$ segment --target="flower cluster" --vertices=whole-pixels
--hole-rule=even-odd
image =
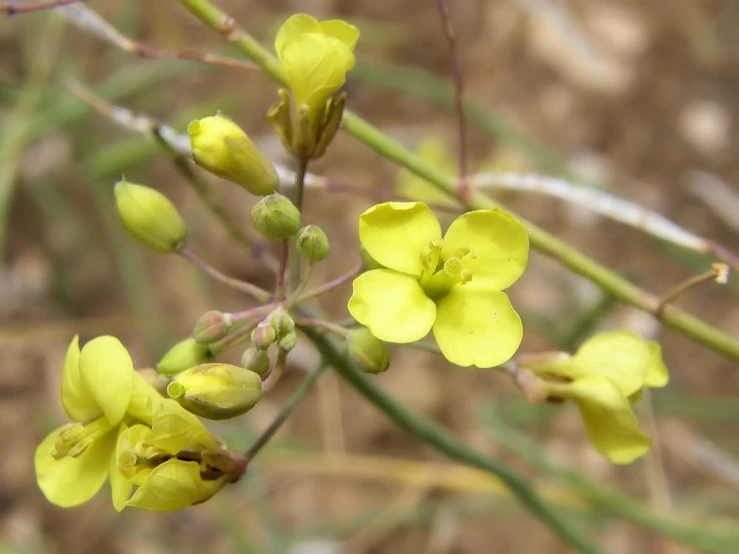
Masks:
[[[615,331],[596,335],[584,343],[574,355],[564,354],[549,356],[537,361],[525,362],[525,367],[532,372],[537,379],[527,385],[537,394],[541,393],[544,400],[571,400],[575,402],[581,414],[588,437],[597,450],[613,462],[619,464],[629,463],[647,452],[651,443],[650,438],[641,431],[631,406],[641,395],[643,389],[664,387],[668,382],[669,376],[661,356],[661,350],[657,342],[647,341],[635,334],[627,331]]]
[[[103,336],[90,341],[80,350],[77,337],[71,342],[65,359],[62,383],[62,404],[72,422],[52,431],[40,444],[35,453],[36,476],[41,489],[50,502],[63,507],[75,506],[90,500],[109,477],[114,507],[119,511],[129,506],[154,511],[174,511],[205,500],[217,492],[224,484],[240,476],[239,457],[227,451],[219,439],[210,434],[198,419],[175,402],[161,397],[134,369],[130,355],[115,337]]]

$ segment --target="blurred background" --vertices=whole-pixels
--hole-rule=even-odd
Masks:
[[[190,119],[223,111],[242,125],[273,160],[288,163],[263,115],[276,99],[276,87],[261,73],[209,67],[186,61],[139,59],[72,27],[51,12],[0,18],[0,535],[0,553],[283,553],[290,554],[397,553],[560,553],[567,549],[488,476],[451,464],[399,430],[334,376],[327,374],[241,481],[204,505],[168,515],[113,510],[107,489],[83,507],[63,510],[47,503],[36,487],[31,456],[41,437],[64,420],[58,397],[63,355],[72,336],[118,335],[129,348],[138,368],[151,366],[173,342],[189,334],[198,316],[210,308],[233,312],[250,306],[243,298],[208,281],[180,259],[152,254],[128,239],[118,223],[112,204],[112,184],[120,177],[161,189],[175,202],[187,220],[193,248],[224,272],[270,288],[271,276],[218,224],[153,140],[124,131],[67,92],[66,83],[73,78],[112,103],[148,114],[183,131]],[[469,0],[450,2],[467,92],[477,111],[469,123],[470,167],[566,175],[582,183],[605,188],[665,215],[694,232],[739,251],[738,141],[739,3],[733,0]],[[612,301],[594,286],[534,252],[528,270],[510,292],[527,325],[522,350],[572,349],[595,331],[623,326],[660,341],[673,380],[638,406],[642,426],[656,438],[653,454],[625,468],[607,464],[587,443],[574,406],[529,406],[503,373],[454,368],[429,354],[395,349],[390,370],[376,379],[386,390],[453,431],[470,444],[519,468],[562,512],[581,522],[609,552],[682,554],[697,551],[590,506],[542,463],[570,468],[595,486],[615,489],[658,513],[708,529],[739,516],[739,367],[680,335],[660,328],[651,317]],[[361,28],[357,67],[347,87],[350,108],[411,148],[429,136],[439,137],[455,157],[455,119],[450,109],[448,49],[433,0],[218,0],[217,4],[268,45],[286,16],[300,10],[321,18],[342,17]],[[708,270],[712,261],[538,194],[506,192],[497,199],[622,275],[660,295],[691,275]],[[114,2],[87,2],[125,35],[151,45],[239,56],[173,0]],[[310,190],[305,221],[325,226],[333,252],[315,273],[315,283],[346,272],[357,256],[356,216],[373,201],[365,195]],[[399,176],[396,168],[347,135],[340,135],[312,171],[359,189],[392,192]],[[243,450],[271,420],[316,356],[301,343],[283,380],[249,415],[212,428]],[[739,334],[737,279],[722,287],[710,283],[682,297],[678,304],[729,333]],[[252,199],[231,184],[203,175],[215,200],[245,229]],[[337,318],[344,318],[348,286],[321,304]]]

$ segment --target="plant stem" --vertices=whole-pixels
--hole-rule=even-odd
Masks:
[[[185,247],[179,254],[212,278],[233,289],[238,290],[251,296],[260,302],[265,303],[269,301],[271,294],[257,286],[250,283],[227,276],[208,264],[193,251],[189,247]]]
[[[0,14],[5,14],[10,16],[28,13],[65,6],[84,1],[85,0],[53,0],[30,5],[18,6],[13,3],[7,4],[0,4]]]
[[[297,167],[295,175],[295,184],[293,194],[294,195],[293,202],[301,214],[303,216],[303,200],[305,184],[305,177],[307,172],[308,160],[300,158],[297,161]],[[301,280],[301,272],[300,257],[297,252],[294,237],[290,242],[290,273],[289,286],[293,288],[298,288]]]
[[[298,304],[310,299],[318,297],[336,288],[350,280],[360,272],[364,264],[361,261],[347,272],[338,277],[302,294],[294,303]]]
[[[293,292],[290,297],[287,301],[287,306],[289,307],[295,304],[299,301],[300,297],[305,291],[309,284],[314,270],[315,264],[313,261],[309,261],[307,265],[305,273],[302,277],[300,283]]]
[[[283,239],[280,244],[280,249],[278,266],[276,274],[275,294],[275,298],[278,302],[283,300],[286,295],[286,285],[285,280],[289,258],[289,254],[290,248],[288,239]]]
[[[248,465],[282,426],[292,413],[298,404],[317,382],[319,377],[325,372],[326,366],[323,364],[305,378],[283,406],[275,419],[245,453],[246,463]]]
[[[694,276],[679,284],[670,291],[660,300],[656,310],[657,315],[662,314],[667,306],[673,301],[689,290],[709,281],[715,281],[721,284],[727,282],[729,268],[724,264],[716,263],[712,269],[699,275]]]
[[[567,522],[562,515],[540,498],[524,477],[502,462],[484,455],[458,440],[454,435],[404,405],[381,389],[374,380],[362,374],[351,366],[329,339],[316,330],[308,327],[302,330],[308,336],[324,357],[324,361],[332,366],[351,386],[388,416],[400,427],[453,459],[489,472],[500,478],[506,485],[533,514],[549,527],[565,541],[583,553],[600,553],[600,549]]]
[[[324,320],[314,318],[300,317],[296,317],[295,320],[296,325],[303,327],[311,327],[324,330],[335,334],[343,338],[348,337],[349,331],[337,324]]]
[[[627,281],[530,222],[519,218],[526,229],[533,247],[560,262],[574,272],[589,279],[621,301],[639,309],[655,314],[659,301],[655,296]],[[344,130],[384,157],[396,163],[429,182],[449,195],[454,197],[456,184],[454,179],[407,149],[347,109],[344,113]],[[284,85],[285,79],[280,63],[269,51],[208,0],[179,0],[181,4],[211,28],[224,35],[226,39],[265,71],[274,80]],[[674,307],[669,307],[657,318],[665,325],[678,331],[710,349],[730,359],[739,360],[739,340],[704,322]],[[472,191],[472,199],[465,204],[472,209],[486,209],[500,207],[495,201],[480,192]]]

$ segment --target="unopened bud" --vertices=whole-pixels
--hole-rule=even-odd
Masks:
[[[260,400],[262,379],[256,373],[234,365],[219,363],[208,363],[193,367],[175,376],[167,388],[168,395],[189,411],[204,418],[219,420],[231,418],[246,413]]]
[[[288,314],[281,310],[279,310],[272,313],[269,318],[269,324],[275,331],[278,337],[282,337],[294,331],[295,327],[295,322]]]
[[[252,333],[251,338],[253,345],[258,349],[265,350],[277,339],[277,332],[269,323],[265,322],[259,324]]]
[[[369,330],[362,328],[353,332],[349,335],[348,346],[349,359],[354,366],[364,372],[375,374],[381,373],[387,370],[389,366],[389,358],[387,349],[384,343],[371,334]]]
[[[197,164],[218,176],[240,185],[253,195],[267,195],[273,193],[279,185],[279,178],[273,166],[260,152],[242,129],[227,117],[217,115],[193,121],[188,125],[194,159]]]
[[[278,342],[278,347],[281,351],[285,352],[289,352],[293,350],[297,343],[297,336],[295,332],[290,332],[281,338]]]
[[[231,324],[231,320],[230,315],[217,311],[208,311],[200,317],[196,324],[192,335],[196,342],[203,344],[210,344],[220,340],[227,335]]]
[[[160,253],[173,253],[184,247],[187,234],[186,225],[173,204],[162,194],[154,189],[122,180],[115,185],[114,192],[117,211],[121,222],[128,233],[136,240],[148,247]]]
[[[212,357],[208,345],[197,343],[194,338],[187,338],[173,346],[162,358],[156,366],[157,371],[163,375],[172,376],[205,362],[211,361]]]
[[[270,368],[270,361],[266,351],[253,347],[246,350],[242,356],[241,361],[242,367],[255,373],[261,376],[266,374]]]
[[[286,239],[296,234],[300,227],[301,219],[300,212],[287,197],[276,193],[265,197],[255,204],[251,211],[251,225],[263,236],[270,239]]]
[[[296,238],[296,249],[298,254],[313,262],[319,262],[326,258],[329,252],[329,241],[324,231],[319,227],[315,225],[308,225],[300,230]]]

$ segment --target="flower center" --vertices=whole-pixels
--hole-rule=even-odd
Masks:
[[[445,260],[441,260],[441,248],[444,242],[439,239],[431,242],[429,246],[422,251],[421,258],[424,270],[420,279],[420,283],[426,295],[433,300],[438,300],[446,296],[455,285],[464,285],[472,279],[472,272],[465,268],[465,262],[475,259],[476,255],[472,249],[464,248],[457,251],[455,255]]]
[[[107,434],[113,427],[106,417],[102,416],[88,423],[71,423],[65,426],[54,445],[51,454],[56,461],[68,456],[74,458],[78,457],[84,453],[93,443]]]

